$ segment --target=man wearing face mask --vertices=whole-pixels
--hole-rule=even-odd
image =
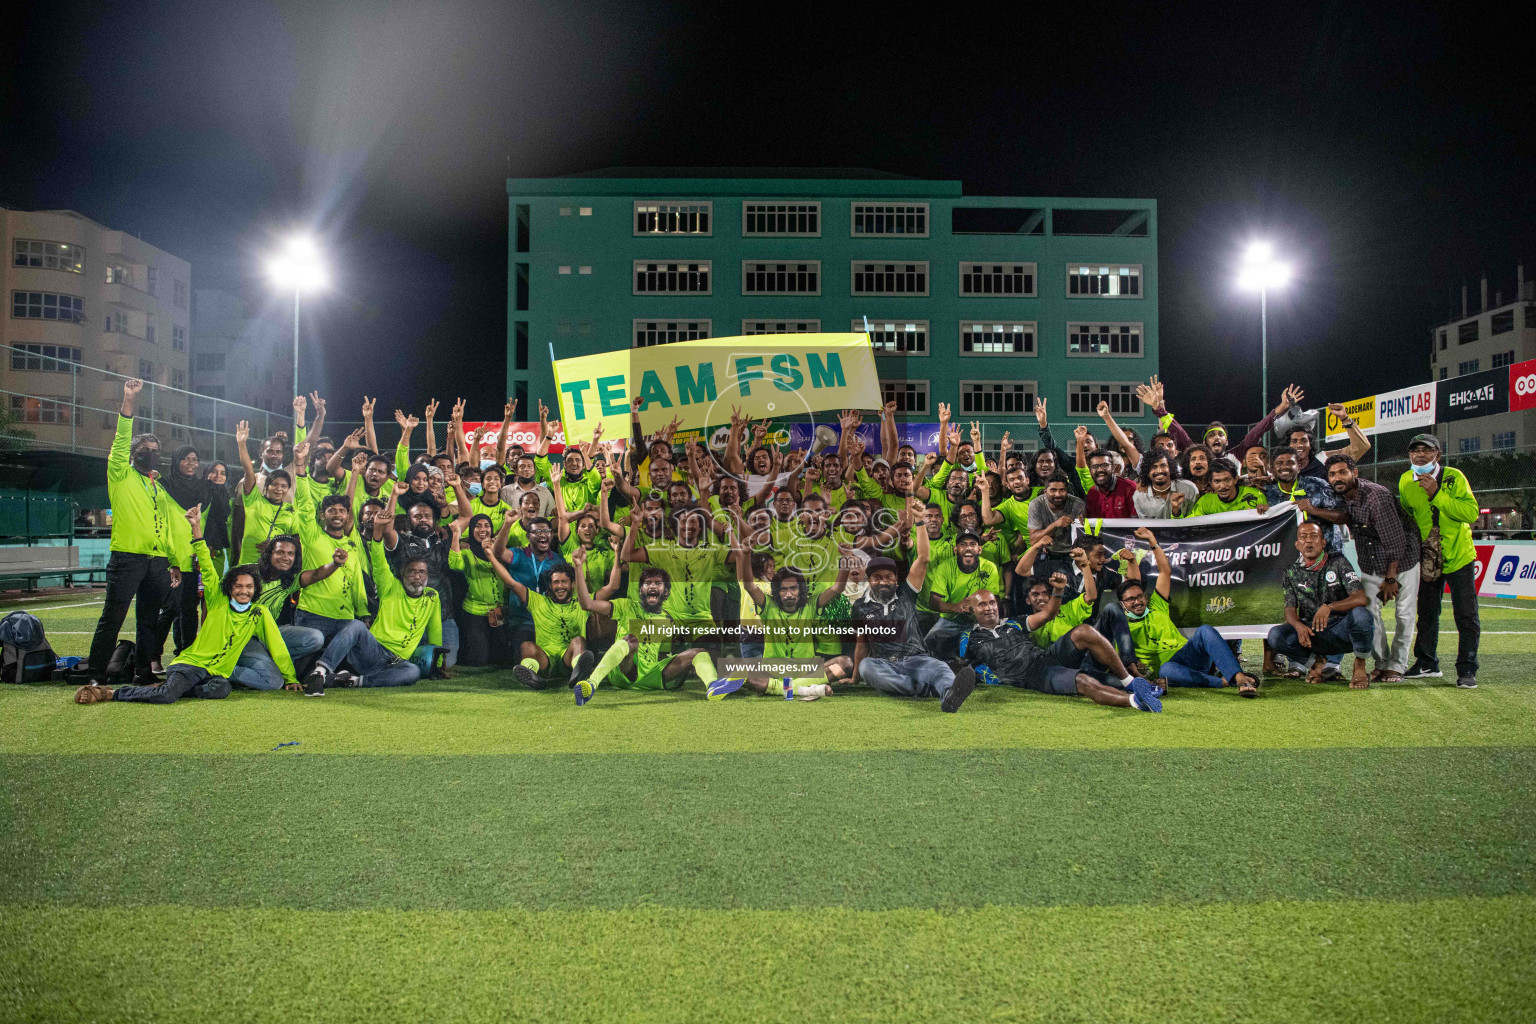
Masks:
[[[1420,433],[1409,444],[1410,468],[1398,479],[1399,500],[1415,520],[1421,543],[1421,575],[1417,598],[1417,634],[1414,648],[1415,662],[1405,674],[1404,678],[1441,678],[1437,650],[1443,590],[1450,588],[1454,620],[1458,634],[1457,687],[1475,689],[1480,635],[1475,554],[1470,525],[1479,517],[1479,504],[1463,472],[1441,464],[1440,444],[1434,434]]]
[[[264,645],[280,673],[289,684],[296,684],[294,669],[281,634],[269,610],[258,602],[261,586],[259,571],[254,565],[240,565],[225,574],[216,593],[212,588],[205,590],[206,605],[204,626],[195,641],[169,664],[166,681],[157,684],[124,686],[114,690],[96,683],[80,687],[75,694],[76,703],[89,704],[110,701],[126,701],[168,704],[188,695],[205,699],[220,699],[230,694],[230,677],[248,643],[254,639]],[[202,538],[199,508],[195,506],[185,514],[194,538],[192,545],[197,567],[210,582],[216,576],[212,556]]]
[[[151,662],[157,650],[156,617],[171,588],[180,584],[180,572],[171,562],[179,556],[171,521],[173,502],[156,477],[161,445],[155,435],[147,433],[133,437],[133,416],[143,380],[125,380],[116,432],[108,457],[108,494],[113,514],[106,588],[102,612],[94,632],[88,662],[91,679],[100,684],[130,607],[137,600],[135,656],[135,677],[152,683]]]
[[[272,536],[295,532],[292,476],[282,468],[269,468],[258,474],[253,467],[246,445],[249,434],[249,424],[240,420],[235,429],[235,443],[243,466],[242,499],[245,515],[245,526],[239,558],[240,563],[253,563],[259,560],[262,547]]]

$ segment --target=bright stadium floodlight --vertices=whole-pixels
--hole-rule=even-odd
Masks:
[[[298,365],[300,303],[302,294],[321,290],[329,285],[329,276],[316,243],[309,236],[295,236],[287,242],[282,253],[268,262],[268,272],[274,284],[282,290],[293,290],[294,298],[293,392],[295,400],[299,396]]]
[[[1245,251],[1237,279],[1238,287],[1246,291],[1258,291],[1260,296],[1261,318],[1261,411],[1268,411],[1267,392],[1267,291],[1285,286],[1291,278],[1291,268],[1289,264],[1275,260],[1273,247],[1268,241],[1252,241]]]

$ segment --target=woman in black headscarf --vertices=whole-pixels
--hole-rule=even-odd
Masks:
[[[223,490],[207,480],[201,470],[199,458],[193,446],[182,446],[173,453],[170,472],[159,480],[178,508],[171,517],[173,530],[186,524],[183,513],[198,505],[203,511],[205,537],[211,551],[215,551],[214,538],[208,535],[209,526],[220,517],[216,505],[222,495],[226,516],[228,502]],[[182,567],[182,585],[171,590],[161,608],[156,623],[159,645],[162,649],[174,625],[175,650],[178,654],[194,642],[198,629],[199,575],[195,564]]]

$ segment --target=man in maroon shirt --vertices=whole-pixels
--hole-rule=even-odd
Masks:
[[[1138,518],[1134,503],[1136,485],[1131,479],[1115,476],[1113,461],[1106,450],[1098,450],[1087,457],[1087,465],[1095,485],[1087,492],[1085,515],[1094,518]]]

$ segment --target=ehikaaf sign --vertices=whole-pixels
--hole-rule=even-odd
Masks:
[[[1510,375],[1507,367],[1460,376],[1437,382],[1436,422],[1454,421],[1509,411]]]

